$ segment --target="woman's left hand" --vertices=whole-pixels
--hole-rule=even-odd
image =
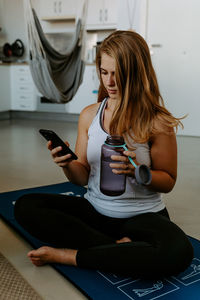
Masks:
[[[125,174],[132,177],[135,177],[135,168],[131,163],[129,160],[128,156],[129,156],[133,159],[137,166],[136,155],[133,151],[124,151],[122,156],[113,155],[112,154],[111,159],[116,162],[110,163],[110,167],[112,168],[112,172],[116,174]]]

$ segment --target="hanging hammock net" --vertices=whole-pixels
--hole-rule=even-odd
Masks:
[[[30,0],[25,0],[25,7],[27,26],[29,46],[29,64],[33,80],[39,92],[50,101],[57,103],[67,103],[72,99],[82,82],[85,64],[82,57],[83,49],[83,22],[84,18],[77,18],[75,25],[75,31],[69,45],[66,46],[65,54],[62,54],[55,50],[48,41],[44,33],[35,11],[31,5]],[[82,16],[84,15],[86,9],[84,4],[82,12]]]

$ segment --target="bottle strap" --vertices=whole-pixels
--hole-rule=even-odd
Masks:
[[[124,150],[128,151],[128,149],[126,145],[127,144],[117,145],[110,145],[105,142],[104,143],[104,144],[110,147],[119,148],[121,147],[125,149]],[[138,167],[130,156],[128,156],[128,158],[132,165],[136,168]]]
[[[128,158],[131,163],[135,168],[135,175],[136,181],[140,184],[145,185],[149,185],[151,183],[152,179],[152,177],[151,172],[149,167],[143,164],[139,165],[136,165],[132,158],[129,155]],[[122,147],[120,148],[124,148],[124,150],[128,151],[126,144],[120,145],[110,145],[105,142],[104,143],[104,144],[110,147],[117,148]]]

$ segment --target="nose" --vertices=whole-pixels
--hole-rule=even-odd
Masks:
[[[113,75],[111,74],[109,74],[107,78],[107,85],[110,86],[115,86],[115,79]]]

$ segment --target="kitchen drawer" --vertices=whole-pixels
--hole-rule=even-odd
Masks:
[[[11,93],[11,109],[16,110],[36,110],[37,99],[36,94],[36,90],[31,74],[30,69],[28,65],[23,66],[19,65],[15,65],[11,66],[11,87],[12,85]]]
[[[25,74],[25,75],[29,75],[30,73],[30,69],[28,65],[24,66],[14,65],[12,65],[12,69],[13,73],[20,75]]]
[[[20,110],[28,111],[32,111],[36,110],[36,104],[24,102],[23,101],[18,103],[17,103],[13,105],[12,105],[11,109],[14,110],[18,110],[22,111]]]
[[[13,82],[16,82],[20,84],[21,83],[29,83],[31,84],[33,80],[32,79],[32,78],[29,66],[12,66],[11,69],[11,74]]]
[[[17,84],[22,84],[27,83],[32,84],[32,78],[28,73],[27,75],[23,74],[18,74],[14,73],[13,75],[12,73],[12,78],[13,82],[17,82]]]
[[[20,94],[27,93],[34,93],[35,91],[35,89],[32,83],[27,82],[23,82],[19,83],[15,81],[13,84],[13,86],[12,86],[14,91],[16,92],[14,93],[22,93]]]
[[[35,110],[36,108],[36,100],[35,93],[27,93],[23,92],[23,93],[16,92],[12,94],[11,109],[18,110]]]

